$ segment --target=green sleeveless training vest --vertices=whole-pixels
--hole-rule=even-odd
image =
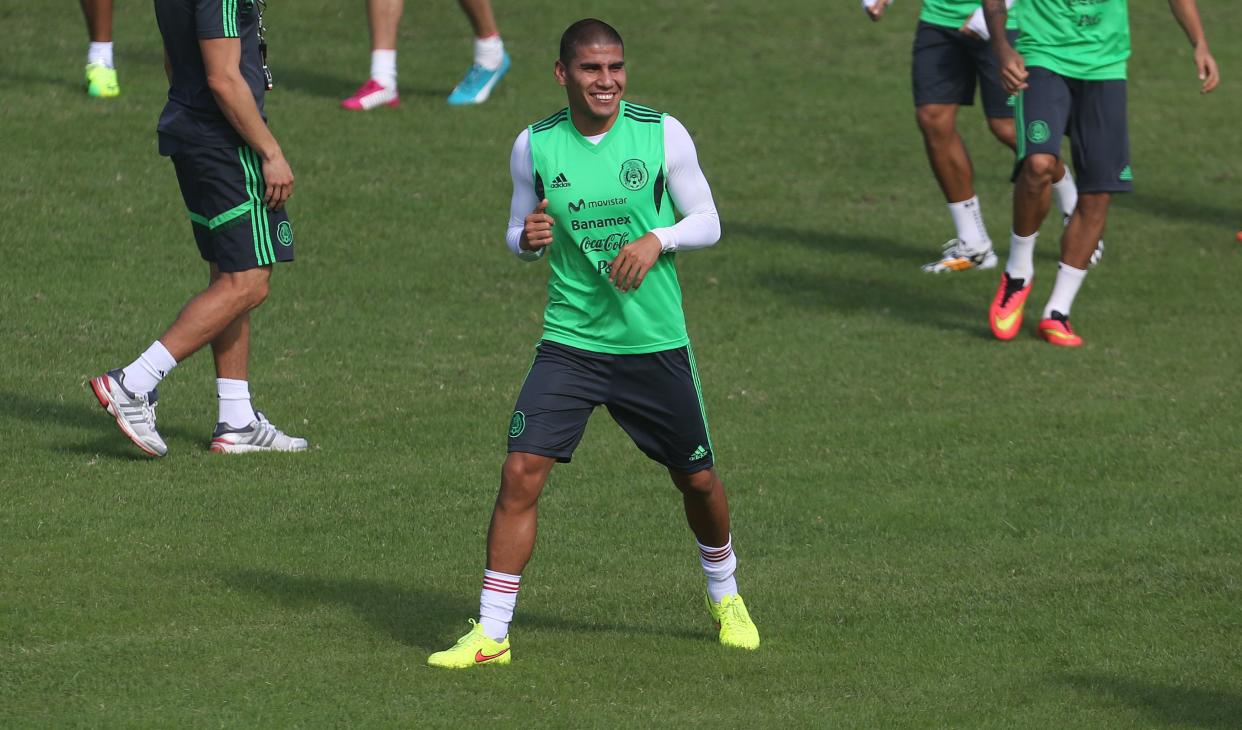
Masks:
[[[549,200],[548,214],[554,219],[553,242],[545,256],[551,266],[543,339],[590,351],[617,354],[648,353],[677,348],[688,343],[674,253],[662,254],[637,290],[621,293],[608,280],[611,263],[622,247],[652,230],[675,223],[674,207],[666,188],[663,113],[622,100],[617,120],[598,145],[590,142],[576,130],[567,108],[529,127],[536,195]]]

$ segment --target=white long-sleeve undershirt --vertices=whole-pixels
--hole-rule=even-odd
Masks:
[[[650,231],[660,240],[663,252],[704,248],[714,244],[720,239],[720,222],[709,185],[699,165],[696,148],[686,128],[672,116],[666,116],[663,124],[667,186],[675,208],[684,217],[672,226],[657,228]],[[513,189],[506,241],[510,250],[521,259],[531,261],[539,259],[544,249],[525,251],[519,247],[526,218],[540,203],[536,194],[530,143],[530,133],[528,127],[519,134],[513,146],[510,163]],[[586,139],[597,144],[607,133]]]

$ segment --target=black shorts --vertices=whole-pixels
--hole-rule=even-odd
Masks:
[[[199,250],[203,259],[217,265],[221,272],[238,272],[272,264],[277,261],[291,261],[294,257],[293,231],[286,211],[269,211],[262,203],[265,186],[258,154],[248,147],[224,148],[199,147],[181,144],[171,156]]]
[[[649,354],[619,355],[590,352],[545,340],[537,346],[537,354],[521,390],[509,426],[508,451],[538,454],[568,463],[584,432],[589,417],[596,406],[605,405],[613,418],[648,457],[677,472],[692,473],[713,467],[714,457],[694,359],[689,346]]]
[[[1028,87],[1018,94],[1016,107],[1017,155],[1014,176],[1015,181],[1026,156],[1039,153],[1061,157],[1062,137],[1069,135],[1077,186],[1080,193],[1129,192],[1133,189],[1128,137],[1126,81],[1122,79],[1094,81],[1068,78],[1042,67],[1028,67]]]
[[[928,104],[955,104],[969,106],[973,104],[977,83],[986,117],[991,118],[1010,118],[1014,115],[1011,98],[1000,83],[999,67],[988,42],[963,33],[959,30],[919,21],[914,40],[912,64],[913,93],[916,107]],[[1012,43],[1017,38],[1017,31],[1006,31]]]

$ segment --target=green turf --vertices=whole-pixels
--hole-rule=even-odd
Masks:
[[[0,7],[9,38],[0,81],[0,206],[5,273],[0,280],[0,727],[453,726],[498,720],[508,725],[929,728],[1238,727],[1242,721],[1239,383],[1242,259],[1237,142],[1240,7],[1231,0],[1201,2],[1226,85],[1201,99],[1185,41],[1163,3],[1135,3],[1130,123],[1137,193],[1116,201],[1103,266],[1091,274],[1073,313],[1087,347],[1057,351],[1026,332],[1009,345],[990,340],[984,318],[995,275],[924,276],[917,269],[951,232],[913,123],[907,76],[916,2],[899,3],[874,27],[852,2],[594,4],[540,0],[496,4],[515,68],[484,108],[450,109],[442,101],[469,59],[468,27],[453,2],[412,4],[401,37],[402,109],[357,116],[335,109],[368,67],[362,2],[273,2],[268,16],[277,89],[267,107],[298,178],[292,206],[300,260],[278,270],[271,298],[256,317],[252,378],[259,405],[314,446],[300,457],[213,458],[205,448],[215,416],[209,357],[189,359],[161,386],[160,421],[171,455],[156,463],[138,457],[85,390],[88,377],[133,359],[204,282],[170,164],[156,155],[154,128],[165,90],[150,2],[118,0],[117,41],[123,96],[109,103],[86,99],[79,86],[85,38],[74,2]],[[730,490],[742,588],[765,641],[756,654],[723,651],[710,636],[694,546],[667,478],[598,413],[573,464],[556,470],[542,502],[540,546],[525,576],[510,668],[472,673],[435,673],[424,659],[459,636],[476,609],[484,540],[512,405],[538,336],[546,268],[514,261],[504,248],[510,143],[520,128],[564,103],[550,73],[558,32],[575,18],[602,12],[627,36],[631,99],[675,113],[694,134],[725,225],[718,247],[678,259],[722,476]],[[971,108],[961,116],[993,238],[1006,240],[1010,159]],[[1059,221],[1049,220],[1037,257],[1036,309],[1051,288]]]

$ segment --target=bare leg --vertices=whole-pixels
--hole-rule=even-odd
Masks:
[[[398,27],[403,13],[404,0],[367,0],[367,8],[372,50],[395,50],[397,46]]]
[[[86,22],[91,42],[107,43],[112,41],[112,26],[113,4],[112,0],[79,0]]]
[[[1075,211],[1063,233],[1061,245],[1061,261],[1075,268],[1086,269],[1101,237],[1105,228],[1107,213],[1111,199],[1111,193],[1081,193]]]
[[[669,472],[675,486],[682,492],[685,513],[689,524],[699,543],[706,546],[715,547],[723,546],[729,541],[730,529],[729,509],[725,489],[714,468],[687,474],[673,471]]]
[[[248,365],[250,326],[250,314],[249,310],[238,317],[210,342],[217,377],[248,381]],[[214,283],[221,276],[217,267],[212,263],[210,283]]]
[[[1013,216],[1013,232],[1020,236],[1027,237],[1038,231],[1050,207],[1053,176],[1059,162],[1055,156],[1043,152],[1029,156],[1025,159],[1014,189]]]
[[[495,21],[491,6],[490,0],[459,0],[459,4],[470,20],[476,38],[488,38],[499,34],[499,30]]]
[[[233,327],[232,339],[225,339],[225,350],[232,354],[225,358],[230,362],[236,358],[239,341],[244,341],[248,351],[248,317],[240,327],[237,322],[264,301],[268,293],[271,265],[240,272],[214,272],[209,287],[187,303],[175,321],[159,339],[176,361],[182,361],[209,343],[214,343]]]
[[[487,569],[520,576],[534,551],[537,527],[537,501],[555,462],[554,458],[527,453],[513,452],[508,455],[502,469],[501,487],[494,508],[487,541]]]
[[[948,202],[952,203],[966,201],[974,196],[972,165],[963,142],[956,129],[957,104],[926,104],[918,107],[916,111],[917,122],[923,135],[926,152],[934,174]]]

